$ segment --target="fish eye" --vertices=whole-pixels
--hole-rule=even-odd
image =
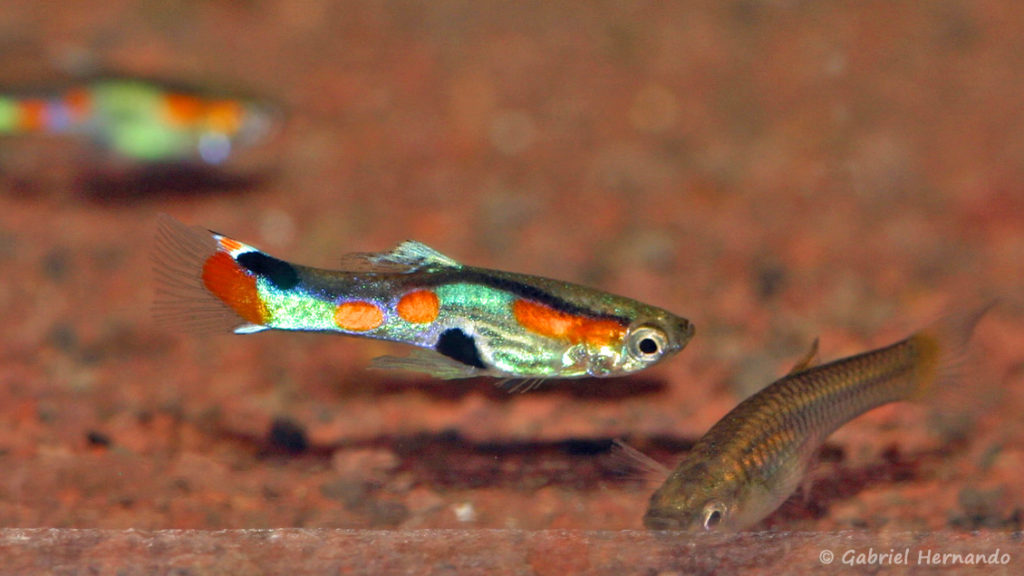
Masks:
[[[636,329],[630,334],[628,342],[628,350],[631,355],[643,361],[654,361],[661,357],[666,348],[667,339],[664,333],[659,329],[647,326],[643,326]]]
[[[654,339],[650,338],[645,338],[640,340],[638,344],[638,348],[642,353],[647,354],[652,354],[656,353],[659,349],[658,343]]]
[[[702,526],[707,531],[713,530],[719,526],[724,519],[727,511],[725,505],[716,501],[706,504],[703,510],[703,515]]]

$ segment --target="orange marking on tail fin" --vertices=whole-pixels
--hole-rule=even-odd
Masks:
[[[623,339],[627,328],[617,321],[609,319],[591,318],[569,314],[545,305],[525,300],[516,300],[513,304],[513,314],[518,323],[529,331],[552,338],[564,339],[574,344],[583,343],[599,345],[608,345]]]
[[[353,301],[340,304],[335,308],[334,321],[337,326],[344,330],[360,332],[372,330],[380,326],[383,322],[383,314],[380,308],[373,303],[362,301]]]
[[[265,325],[269,316],[266,306],[259,297],[256,284],[256,278],[243,270],[228,253],[219,251],[205,261],[202,272],[202,278],[205,288],[226,304],[241,317],[252,324]]]
[[[222,249],[231,252],[242,249],[244,244],[232,239],[223,236],[218,238],[219,243]]]
[[[397,305],[397,312],[400,317],[409,322],[423,324],[433,322],[438,316],[440,309],[440,303],[438,297],[434,292],[427,290],[417,290],[404,295],[399,301]]]
[[[152,257],[156,287],[153,311],[157,322],[170,328],[183,328],[193,331],[211,331],[220,332],[236,329],[241,322],[238,314],[217,296],[207,288],[203,280],[203,269],[209,259],[220,249],[217,241],[209,231],[202,227],[187,226],[165,214],[160,214],[157,219],[158,225]]]

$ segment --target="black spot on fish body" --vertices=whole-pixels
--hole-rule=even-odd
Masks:
[[[434,349],[439,353],[469,366],[482,369],[486,369],[473,338],[458,328],[453,328],[442,332]]]
[[[299,277],[297,271],[291,264],[256,251],[241,253],[236,259],[237,262],[251,272],[268,279],[277,289],[286,290],[294,288],[299,282]]]

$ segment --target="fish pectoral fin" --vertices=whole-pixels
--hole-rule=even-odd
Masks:
[[[818,364],[817,354],[818,356],[819,338],[816,337],[813,341],[810,348],[794,365],[787,373],[787,375],[792,375],[812,367]]]
[[[247,323],[242,325],[238,326],[234,329],[234,334],[250,334],[259,332],[269,329],[265,326],[251,323]]]
[[[408,355],[403,357],[393,356],[383,356],[374,358],[368,368],[384,370],[401,370],[425,373],[441,379],[457,379],[474,377],[480,375],[481,371],[477,368],[464,364],[432,351],[423,349],[415,349]]]
[[[389,251],[373,253],[354,253],[343,256],[341,262],[342,268],[346,270],[379,273],[407,273],[423,270],[451,268],[462,268],[459,262],[424,244],[416,241],[408,240]]]
[[[796,490],[800,493],[801,502],[804,507],[807,507],[811,500],[812,490],[816,479],[823,476],[822,463],[820,459],[820,454],[812,455],[804,468]]]
[[[619,474],[639,480],[652,486],[657,486],[663,484],[671,473],[671,468],[631,446],[621,439],[613,439],[612,447],[607,458],[607,465]]]

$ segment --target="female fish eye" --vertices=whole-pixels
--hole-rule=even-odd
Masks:
[[[629,350],[632,355],[642,360],[648,361],[657,359],[663,354],[666,344],[666,338],[663,332],[657,329],[650,327],[640,327],[631,333],[629,343]]]
[[[725,506],[719,502],[712,502],[704,506],[702,526],[707,531],[713,530],[719,526],[724,519],[726,511]]]

